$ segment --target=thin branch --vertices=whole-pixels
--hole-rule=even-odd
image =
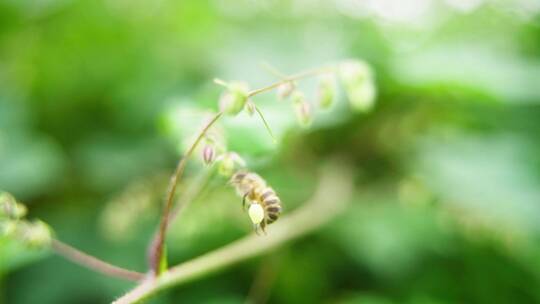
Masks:
[[[174,267],[157,277],[150,277],[134,289],[113,303],[120,304],[136,303],[162,290],[185,283],[253,257],[267,252],[287,242],[314,231],[333,219],[345,209],[351,198],[353,186],[351,168],[343,164],[332,164],[324,167],[322,176],[315,194],[311,200],[295,211],[284,217],[270,227],[268,235],[264,236],[259,236],[252,234],[223,247]]]
[[[98,259],[83,252],[57,239],[52,239],[51,247],[56,253],[73,262],[89,269],[109,276],[131,281],[141,281],[145,276],[145,274],[125,269],[108,263]]]
[[[294,81],[313,76],[335,71],[337,66],[325,66],[327,67],[318,68],[304,71],[284,78],[276,82],[264,87],[250,91],[248,94],[248,98],[258,94],[269,91],[285,83]]]
[[[266,62],[262,62],[261,65],[263,68],[278,78],[282,79],[287,78],[287,75],[283,74],[283,73],[273,66]]]
[[[194,201],[204,188],[210,179],[214,172],[213,170],[203,170],[198,176],[194,178],[186,189],[182,196],[177,200],[175,204],[175,208],[171,211],[169,215],[167,229],[174,220],[181,215],[187,206],[193,201]],[[155,246],[157,243],[159,235],[157,230],[150,244]],[[154,247],[150,247],[151,251]],[[153,254],[149,251],[149,255]]]
[[[184,171],[187,161],[190,157],[206,133],[215,122],[222,116],[223,112],[218,112],[205,126],[200,132],[195,141],[193,142],[188,150],[178,163],[176,169],[169,182],[165,203],[162,213],[159,228],[157,235],[152,241],[149,254],[149,259],[151,270],[155,275],[159,275],[160,269],[160,265],[163,254],[164,240],[165,240],[166,230],[168,226],[169,218],[178,181]]]

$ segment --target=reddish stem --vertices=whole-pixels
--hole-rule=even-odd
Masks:
[[[160,264],[162,259],[163,253],[164,242],[171,212],[178,181],[183,173],[188,160],[206,133],[215,122],[222,116],[223,112],[218,112],[204,127],[188,150],[178,163],[177,167],[169,182],[166,198],[161,217],[159,228],[152,241],[151,242],[148,254],[150,269],[154,275],[159,275],[160,271]]]
[[[141,281],[145,276],[145,274],[125,269],[108,263],[85,253],[75,248],[56,239],[53,239],[51,245],[52,249],[57,253],[73,262],[95,271],[109,276],[131,281]]]

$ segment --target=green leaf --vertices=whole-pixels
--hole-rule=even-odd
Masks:
[[[37,250],[29,249],[23,244],[12,238],[8,237],[0,237],[0,277],[7,273],[23,266],[31,263],[41,259],[47,256],[50,252],[47,250],[41,249]]]

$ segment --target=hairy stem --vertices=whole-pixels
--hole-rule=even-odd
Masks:
[[[51,245],[52,249],[58,254],[73,262],[83,266],[89,269],[109,276],[131,281],[141,281],[145,276],[145,274],[125,269],[108,263],[98,259],[83,252],[57,239],[53,239]]]
[[[151,270],[155,275],[159,275],[160,269],[160,265],[163,254],[164,243],[170,215],[172,208],[175,193],[178,182],[183,173],[188,160],[206,133],[215,122],[222,116],[223,112],[218,112],[205,126],[200,132],[196,139],[178,163],[176,169],[169,182],[165,203],[162,213],[158,231],[156,236],[152,241],[149,254],[149,261]]]
[[[173,210],[169,213],[168,226],[177,218],[178,218],[189,204],[199,195],[206,185],[210,179],[214,172],[210,170],[204,170],[195,178],[191,182],[181,197],[177,201]],[[157,240],[158,236],[158,232],[156,232],[152,240],[151,244],[155,244]]]
[[[290,76],[284,77],[281,80],[264,87],[250,91],[248,94],[249,97],[265,92],[272,90],[276,88],[285,83],[294,81],[313,76],[327,73],[336,71],[336,66],[328,66],[304,71]]]
[[[269,234],[263,237],[252,234],[211,252],[171,268],[158,277],[150,277],[134,289],[113,303],[119,304],[136,303],[162,290],[191,281],[208,274],[230,266],[234,264],[267,252],[287,242],[316,230],[334,218],[344,210],[350,200],[353,188],[351,168],[343,164],[333,164],[325,166],[317,190],[312,199],[304,204],[298,209],[269,227]]]

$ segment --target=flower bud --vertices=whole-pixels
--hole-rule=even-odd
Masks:
[[[319,79],[318,94],[319,106],[323,109],[327,109],[331,107],[336,97],[337,88],[335,78],[333,75],[329,74],[328,75],[324,75]]]
[[[21,239],[27,246],[35,248],[40,248],[45,247],[49,245],[51,241],[52,235],[51,231],[48,225],[41,221],[38,220],[33,222],[20,222],[17,226],[18,233],[20,233]]]
[[[219,103],[221,111],[227,114],[231,115],[235,115],[239,113],[243,109],[245,105],[248,100],[249,94],[249,88],[247,84],[243,82],[232,82],[227,84],[227,88],[225,92],[221,95]]]
[[[235,172],[237,167],[244,167],[246,164],[244,160],[235,152],[227,152],[215,158],[218,163],[218,173],[223,176],[229,177]]]
[[[246,109],[247,113],[251,116],[253,116],[256,110],[256,108],[255,104],[251,101],[247,101],[246,105]]]
[[[306,101],[303,93],[299,91],[294,91],[292,98],[296,116],[299,123],[302,127],[309,127],[312,122],[312,113],[310,104]]]
[[[213,145],[209,143],[207,143],[203,148],[202,152],[202,156],[203,160],[206,165],[210,165],[214,161],[215,153],[215,149]]]
[[[25,216],[27,212],[26,207],[22,204],[18,203],[13,196],[6,192],[2,192],[4,193],[0,193],[0,218],[19,219]]]
[[[376,96],[376,90],[371,69],[365,62],[357,60],[348,60],[340,65],[340,74],[350,103],[353,108],[359,111],[364,112],[370,111],[374,104]]]
[[[277,96],[279,100],[283,100],[289,97],[294,90],[295,89],[295,85],[294,82],[290,81],[289,81],[282,84],[277,87]]]
[[[0,237],[2,237],[11,236],[16,230],[17,221],[9,220],[5,221],[0,221]]]

